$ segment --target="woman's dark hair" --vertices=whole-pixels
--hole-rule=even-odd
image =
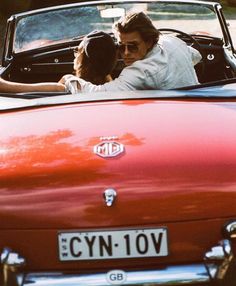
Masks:
[[[76,72],[76,75],[82,78],[87,81],[91,82],[94,84],[104,84],[106,81],[106,76],[111,73],[116,63],[117,55],[117,49],[115,44],[111,36],[105,32],[99,31],[94,31],[85,36],[80,46],[82,49],[81,53],[79,66]]]
[[[144,41],[152,41],[154,45],[155,44],[157,43],[159,38],[160,32],[156,29],[151,20],[146,14],[142,12],[137,12],[139,13],[130,13],[121,18],[113,25],[113,29],[114,33],[118,32],[123,33],[128,33],[135,32],[135,31],[139,32],[141,36]]]

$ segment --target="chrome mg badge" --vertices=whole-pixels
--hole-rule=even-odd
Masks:
[[[115,157],[123,153],[124,153],[125,150],[124,145],[118,142],[114,141],[105,141],[100,143],[95,146],[94,147],[94,153],[99,156],[104,158],[108,158]]]

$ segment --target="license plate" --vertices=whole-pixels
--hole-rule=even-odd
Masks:
[[[91,232],[60,232],[58,236],[59,244],[59,257],[61,261],[91,260],[98,259],[136,258],[137,257],[151,257],[166,256],[168,255],[167,232],[166,228],[155,228],[157,229],[126,230],[122,230]]]

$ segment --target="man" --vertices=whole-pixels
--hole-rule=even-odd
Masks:
[[[200,52],[191,47],[187,46],[185,42],[175,37],[160,35],[160,33],[154,26],[148,16],[141,12],[139,13],[131,13],[119,20],[113,27],[114,33],[117,39],[120,53],[126,66],[118,77],[112,81],[101,85],[95,85],[76,77],[67,75],[63,77],[61,83],[65,84],[68,91],[75,93],[79,91],[85,92],[100,91],[112,91],[152,89],[172,89],[185,86],[198,84],[197,76],[193,66],[201,60]]]

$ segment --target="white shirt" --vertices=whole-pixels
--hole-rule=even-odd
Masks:
[[[158,44],[154,46],[152,50],[146,55],[144,59],[136,61],[131,65],[124,68],[119,77],[110,82],[100,85],[95,85],[82,79],[73,76],[66,81],[66,88],[72,93],[76,93],[80,91],[77,87],[77,80],[80,84],[82,92],[105,91],[122,91],[133,90],[156,89],[173,89],[186,86],[198,84],[199,83],[197,77],[194,67],[202,58],[199,52],[195,49],[189,46],[187,46],[185,42],[176,37],[168,36],[160,36]]]

